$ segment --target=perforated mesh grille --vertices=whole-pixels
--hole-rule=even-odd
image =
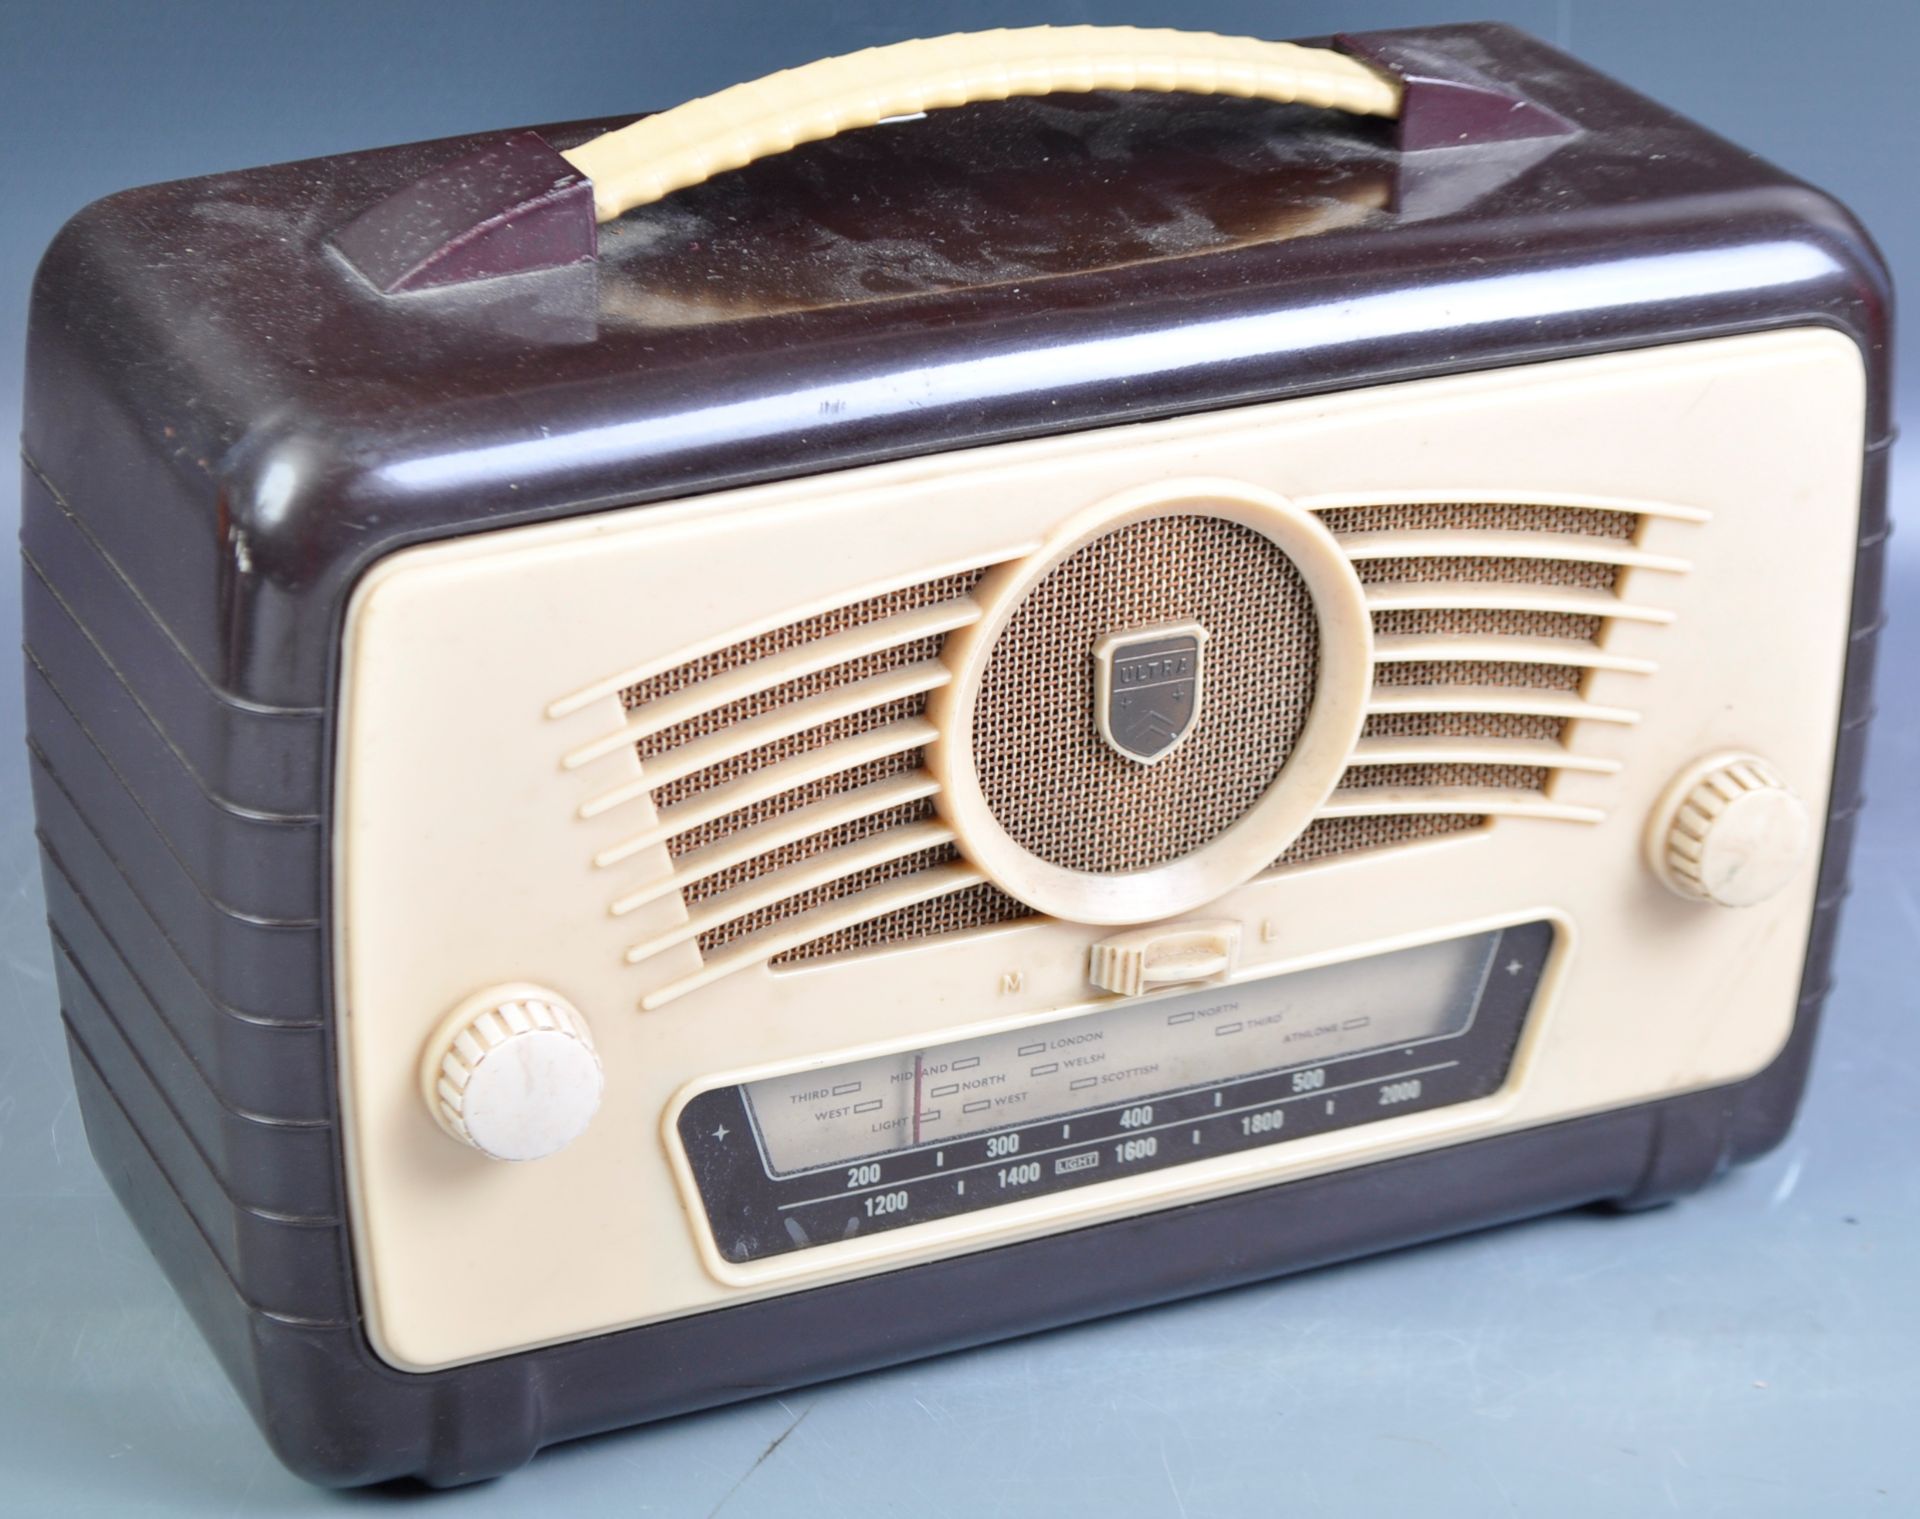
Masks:
[[[916,771],[921,767],[922,751],[914,749],[868,762],[808,784],[794,788],[689,829],[668,841],[669,851],[677,858],[744,830],[795,811],[809,804],[856,791],[873,783]],[[916,805],[910,820],[932,816],[932,803],[928,801]],[[801,842],[804,852],[793,857],[796,861],[817,850],[806,848],[807,841]]]
[[[1355,560],[1354,569],[1364,585],[1469,582],[1488,584],[1531,584],[1599,591],[1613,590],[1617,576],[1617,566],[1609,563],[1556,559],[1515,558],[1479,555],[1475,556],[1414,556]]]
[[[876,705],[829,721],[730,758],[653,789],[656,806],[669,807],[783,761],[839,741],[925,713],[926,696],[918,695]]]
[[[786,652],[851,628],[868,625],[894,615],[957,600],[969,595],[985,572],[980,568],[904,587],[768,631],[717,650],[631,685],[619,693],[624,707],[631,712],[656,699],[775,654]]]
[[[1639,521],[1637,513],[1563,506],[1491,503],[1421,503],[1415,502],[1330,509],[1318,515],[1324,527],[1337,534],[1395,531],[1450,531],[1547,532],[1626,540],[1634,538]]]
[[[1364,817],[1321,818],[1308,826],[1276,863],[1282,867],[1480,829],[1489,821],[1483,815],[1411,814]]]
[[[1579,688],[1584,671],[1579,666],[1490,660],[1486,661],[1411,661],[1379,663],[1375,669],[1375,686],[1381,688],[1393,688],[1462,685],[1575,692]]]
[[[1545,768],[1486,764],[1457,764],[1423,763],[1419,764],[1358,766],[1350,769],[1342,779],[1343,787],[1354,789],[1402,787],[1475,787],[1520,790],[1539,790],[1544,788],[1548,773]]]
[[[774,964],[811,960],[936,937],[951,933],[1014,921],[1032,916],[1031,910],[989,884],[984,883],[866,921],[815,940],[775,958]]]
[[[1016,611],[988,659],[972,737],[983,793],[1002,826],[1033,854],[1069,869],[1098,874],[1150,868],[1201,848],[1245,815],[1277,777],[1305,725],[1318,672],[1318,631],[1306,587],[1286,554],[1255,530],[1197,511],[1135,523],[1095,540],[1045,576]],[[1100,738],[1093,717],[1094,641],[1116,630],[1189,620],[1207,629],[1201,713],[1185,742],[1153,766],[1122,758]],[[916,584],[761,633],[635,683],[620,693],[627,710],[849,629],[970,596],[983,569]],[[1569,534],[1628,543],[1639,533],[1635,513],[1533,505],[1414,503],[1327,510],[1320,519],[1336,535],[1417,532]],[[1467,538],[1462,553],[1354,560],[1362,583],[1529,585],[1611,592],[1619,574],[1614,564],[1482,552]],[[639,741],[642,763],[789,705],[940,657],[944,634],[906,643],[759,690]],[[775,964],[810,960],[1023,919],[1031,910],[986,883],[876,916],[779,955]],[[939,816],[929,796],[829,826],[682,886],[690,908],[802,865],[820,854]],[[1566,612],[1445,606],[1378,610],[1376,635],[1599,640],[1602,618]],[[925,712],[925,696],[911,696],[826,722],[654,788],[654,806],[668,811],[766,766]],[[917,749],[868,760],[688,829],[667,841],[675,860],[806,807],[924,768]],[[1323,818],[1309,826],[1276,863],[1282,866],[1483,829],[1487,816],[1435,813]],[[1579,664],[1431,659],[1377,663],[1377,688],[1472,686],[1578,693],[1587,673]],[[753,910],[700,936],[703,957],[804,912],[961,859],[952,845],[918,851]],[[1552,770],[1531,764],[1354,765],[1340,782],[1347,794],[1385,788],[1481,788],[1506,792],[1544,791]],[[1560,717],[1447,711],[1373,715],[1363,730],[1368,738],[1563,740]]]
[[[962,599],[970,594],[985,571],[973,570],[906,587],[768,631],[667,670],[621,691],[622,704],[629,710],[768,657],[796,650],[829,636],[905,613]],[[758,691],[640,740],[635,748],[642,762],[769,712],[860,680],[937,658],[944,638],[936,636],[909,642]],[[655,807],[665,809],[766,766],[889,722],[924,714],[926,700],[924,694],[866,710],[810,729],[653,789]],[[677,858],[760,822],[891,776],[919,769],[923,756],[918,749],[867,763],[781,794],[676,835],[667,846]],[[819,837],[789,847],[788,864],[832,845]]]
[[[689,906],[706,901],[762,877],[796,865],[827,850],[849,845],[888,831],[933,819],[935,813],[930,797],[851,820],[794,842],[768,851],[684,886],[682,895]]]
[[[863,869],[845,877],[793,895],[720,925],[699,937],[698,944],[703,955],[767,927],[881,884],[901,879],[958,859],[957,851],[950,845],[935,847]]]
[[[1013,839],[1036,857],[1067,869],[1100,875],[1149,868],[1191,853],[1222,833],[1250,809],[1278,776],[1308,716],[1318,671],[1318,630],[1310,595],[1294,563],[1266,535],[1218,516],[1183,514],[1145,519],[1098,537],[1062,562],[1032,588],[995,643],[979,691],[972,740],[982,793],[995,818]],[[1098,733],[1094,711],[1095,643],[1116,630],[1191,619],[1206,629],[1201,707],[1189,738],[1156,764],[1143,765],[1112,750]]]
[[[1336,509],[1320,513],[1322,523],[1336,534],[1438,531],[1565,534],[1622,542],[1635,540],[1641,519],[1636,513],[1556,506],[1486,503],[1411,503]],[[1617,586],[1618,566],[1580,560],[1465,554],[1357,559],[1355,571],[1366,585],[1474,583],[1560,587],[1609,593]],[[1373,617],[1375,635],[1551,638],[1595,643],[1602,631],[1601,617],[1521,608],[1381,608]],[[1435,813],[1337,817],[1314,822],[1275,863],[1281,866],[1476,830],[1487,825],[1486,816]],[[1377,690],[1432,686],[1476,686],[1578,693],[1587,673],[1580,665],[1488,660],[1381,661],[1375,668]],[[1362,729],[1364,738],[1504,740],[1558,743],[1565,737],[1566,720],[1556,716],[1455,711],[1373,714]],[[1349,792],[1395,787],[1471,787],[1544,792],[1553,772],[1536,766],[1419,764],[1351,767],[1340,782]]]
[[[1458,636],[1501,636],[1547,638],[1593,641],[1599,634],[1601,618],[1549,611],[1467,608],[1389,609],[1378,610],[1371,619],[1377,636],[1447,635]]]
[[[1565,720],[1554,715],[1464,712],[1378,714],[1367,719],[1363,729],[1363,738],[1501,738],[1553,742],[1560,738]]]
[[[781,684],[701,714],[638,741],[636,748],[642,761],[705,737],[720,733],[777,708],[836,690],[846,685],[938,658],[944,637],[933,636],[867,655]],[[924,709],[924,697],[914,699],[918,706],[907,714],[911,716]]]
[[[819,640],[900,614],[959,600],[970,595],[985,570],[974,570],[906,587],[765,632],[626,687],[620,698],[628,711],[772,656],[802,649]],[[643,764],[694,741],[732,730],[743,722],[859,681],[939,658],[945,636],[935,634],[761,689],[639,740],[635,749]],[[925,712],[926,696],[915,695],[836,718],[663,784],[650,792],[655,806],[665,812],[772,764]],[[917,748],[860,763],[699,824],[668,838],[667,851],[677,860],[759,825],[924,767],[924,752]],[[689,907],[804,863],[829,850],[937,816],[931,798],[923,798],[843,822],[753,856],[680,888]],[[996,891],[976,889],[906,908],[778,957],[790,961],[838,951],[820,946],[863,947],[1028,916],[1031,910]],[[801,913],[955,859],[951,847],[918,852],[780,900],[715,927],[696,940],[703,956]]]

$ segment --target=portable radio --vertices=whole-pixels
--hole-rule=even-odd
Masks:
[[[1167,32],[1046,28],[906,44],[802,68],[635,123],[487,134],[127,191],[81,212],[46,256],[31,313],[23,533],[32,768],[63,1014],[93,1152],[284,1460],[316,1481],[466,1481],[508,1470],[553,1441],[1556,1208],[1668,1199],[1777,1142],[1797,1105],[1824,990],[1857,798],[1885,524],[1888,279],[1865,234],[1830,200],[1524,35],[1467,25],[1286,44]]]

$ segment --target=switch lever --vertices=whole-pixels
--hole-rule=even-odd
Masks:
[[[1124,996],[1136,996],[1165,987],[1225,979],[1237,964],[1241,933],[1240,923],[1232,920],[1206,920],[1136,929],[1100,940],[1091,947],[1088,978],[1099,988]]]

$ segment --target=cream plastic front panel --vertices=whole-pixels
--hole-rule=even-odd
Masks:
[[[1837,333],[1802,330],[1715,340],[1275,403],[963,452],[478,536],[396,553],[369,573],[352,602],[345,631],[335,874],[342,1102],[354,1234],[369,1331],[382,1356],[406,1370],[444,1366],[1738,1079],[1763,1068],[1789,1034],[1815,885],[1812,856],[1772,900],[1740,911],[1680,900],[1645,862],[1647,819],[1674,777],[1719,750],[1758,754],[1823,817],[1846,650],[1865,384],[1858,351]],[[1195,476],[1241,480],[1311,511],[1383,501],[1559,502],[1646,511],[1636,546],[1677,565],[1622,571],[1620,596],[1671,613],[1671,621],[1609,620],[1602,641],[1625,667],[1592,670],[1583,694],[1638,720],[1583,723],[1567,742],[1618,767],[1556,773],[1548,795],[1564,816],[1501,816],[1487,830],[1279,871],[1184,915],[1242,925],[1236,977],[1258,976],[1541,916],[1560,925],[1560,946],[1506,1088],[1493,1097],[736,1266],[715,1252],[672,1134],[677,1108],[696,1090],[1069,1016],[1113,1000],[1088,982],[1089,946],[1115,930],[1041,920],[838,959],[746,969],[643,1012],[663,970],[627,963],[636,925],[609,912],[622,867],[596,868],[592,857],[631,833],[632,816],[580,816],[584,804],[639,774],[628,743],[569,768],[562,759],[622,727],[621,686],[756,631],[959,568],[1018,558],[1078,513],[1130,489]],[[606,1071],[599,1116],[568,1150],[525,1165],[492,1161],[443,1133],[420,1096],[421,1048],[461,1000],[496,982],[546,986],[584,1014]],[[683,911],[669,896],[649,928]]]

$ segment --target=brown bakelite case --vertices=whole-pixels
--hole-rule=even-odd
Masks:
[[[612,122],[445,140],[131,190],[83,210],[48,251],[33,292],[25,428],[23,555],[32,771],[63,1014],[93,1153],[281,1456],[316,1482],[467,1481],[506,1471],[560,1440],[1563,1207],[1662,1201],[1779,1141],[1797,1105],[1827,977],[1854,823],[1882,580],[1888,416],[1888,275],[1864,233],[1834,201],[1522,33],[1464,25],[1339,40],[1408,83],[1400,124],[1246,101],[1099,94],[974,106],[796,149],[583,233],[580,195],[551,157]],[[1851,652],[1819,895],[1794,1036],[1772,1067],[1741,1084],[441,1372],[405,1375],[379,1360],[363,1335],[344,1196],[330,979],[329,778],[340,623],[358,576],[401,545],[998,440],[1641,345],[1807,324],[1836,328],[1860,346],[1871,388]],[[1212,360],[1169,341],[1192,322],[1234,319],[1253,338]],[[1505,314],[1457,326],[1454,292],[1463,288],[1526,291]],[[516,242],[469,236],[502,203],[553,217]],[[1367,326],[1288,320],[1369,295]],[[1745,253],[1786,244],[1807,257],[1756,262]]]

